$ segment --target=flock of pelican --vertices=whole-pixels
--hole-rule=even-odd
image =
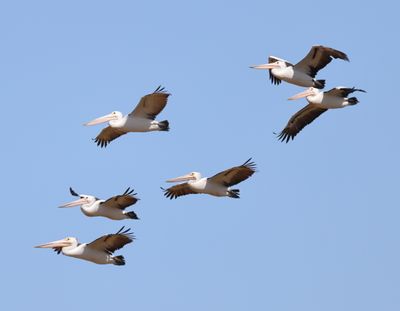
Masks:
[[[316,119],[316,118],[329,109],[343,108],[348,106],[357,104],[359,100],[355,97],[346,97],[354,91],[366,92],[360,89],[339,86],[325,92],[321,92],[317,89],[324,89],[326,80],[316,80],[315,78],[319,70],[323,69],[327,65],[334,59],[341,59],[349,62],[348,56],[344,53],[335,49],[319,45],[320,46],[313,46],[307,55],[301,61],[294,65],[286,60],[276,57],[270,56],[267,64],[256,65],[250,67],[255,69],[268,70],[270,79],[273,84],[279,85],[282,80],[288,83],[308,88],[307,90],[289,98],[289,100],[293,100],[305,97],[309,104],[300,110],[290,118],[285,128],[278,135],[278,139],[287,143],[291,139],[293,140],[296,135],[306,126]]]
[[[282,81],[307,88],[306,90],[288,99],[293,100],[305,97],[309,101],[307,105],[290,118],[288,123],[278,136],[279,140],[287,142],[292,139],[307,125],[323,113],[329,109],[343,108],[358,103],[357,97],[347,97],[355,91],[366,92],[360,89],[344,87],[336,87],[328,91],[322,92],[318,89],[325,88],[325,80],[316,80],[315,75],[335,58],[349,61],[346,54],[337,50],[322,46],[313,46],[310,51],[301,61],[294,65],[287,61],[270,55],[268,64],[252,66],[252,68],[269,70],[271,82],[277,85]],[[103,129],[94,140],[101,148],[106,147],[110,142],[119,137],[130,132],[169,131],[169,120],[155,121],[156,117],[167,105],[169,94],[160,86],[153,93],[143,96],[132,112],[125,116],[117,110],[88,122],[83,125],[90,126],[107,122],[108,126]],[[173,199],[190,194],[206,194],[219,197],[239,198],[240,191],[231,187],[251,177],[256,171],[256,165],[251,158],[241,165],[224,170],[211,177],[204,177],[198,172],[193,172],[165,181],[178,184],[162,190],[166,198]],[[123,256],[113,256],[113,252],[134,241],[134,237],[131,231],[122,227],[118,232],[102,236],[90,243],[79,243],[76,238],[70,237],[36,246],[38,248],[52,248],[55,252],[99,264],[125,265],[125,260]],[[104,217],[113,220],[140,219],[134,211],[126,211],[127,208],[137,203],[139,199],[130,187],[124,193],[105,199],[100,199],[93,195],[79,194],[70,188],[70,194],[78,199],[60,206],[60,208],[67,208],[79,206],[83,214],[89,217]]]

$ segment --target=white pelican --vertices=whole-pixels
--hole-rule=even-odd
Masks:
[[[325,80],[316,80],[315,77],[319,70],[323,68],[332,61],[333,58],[339,58],[343,60],[350,61],[345,53],[334,49],[320,45],[318,46],[313,46],[309,52],[301,61],[294,65],[286,60],[276,57],[270,56],[267,64],[251,66],[251,68],[258,69],[268,69],[271,82],[276,85],[280,84],[282,80],[295,85],[306,87],[314,87],[319,89],[323,89],[325,85]]]
[[[59,240],[36,246],[36,248],[53,248],[57,254],[63,253],[64,255],[81,259],[93,262],[97,264],[104,264],[125,265],[125,260],[123,256],[112,256],[113,253],[127,244],[132,242],[134,238],[133,234],[130,232],[130,229],[123,231],[124,227],[122,227],[117,233],[113,234],[104,235],[90,243],[79,243],[77,239],[73,237],[69,237]]]
[[[240,166],[233,167],[217,174],[210,178],[204,177],[202,178],[201,174],[197,172],[192,172],[186,175],[179,177],[167,180],[167,182],[173,182],[188,181],[188,182],[176,185],[164,190],[164,195],[168,198],[172,199],[181,196],[191,194],[200,194],[198,193],[209,194],[215,196],[227,196],[233,198],[239,198],[239,189],[231,189],[230,187],[243,181],[252,176],[256,168],[255,162],[251,162],[251,158]]]
[[[163,87],[159,86],[153,93],[143,96],[138,104],[132,112],[124,117],[120,111],[114,111],[107,115],[95,119],[84,124],[87,126],[95,125],[101,123],[108,122],[109,126],[103,129],[95,139],[98,146],[105,147],[113,140],[129,132],[169,131],[169,124],[168,120],[160,121],[156,121],[155,117],[163,110],[167,103],[168,98],[170,94],[165,92]]]
[[[113,220],[134,219],[138,219],[136,213],[132,211],[128,212],[125,211],[126,208],[136,203],[139,199],[135,197],[136,193],[133,193],[134,190],[129,188],[121,195],[117,195],[110,198],[106,200],[99,199],[92,195],[78,194],[70,187],[70,193],[74,196],[80,197],[80,199],[70,202],[60,206],[62,208],[78,206],[81,206],[81,211],[87,216],[92,217],[97,216],[101,216],[106,217]]]
[[[346,98],[348,95],[356,91],[365,92],[364,90],[354,88],[338,87],[332,89],[328,91],[322,92],[315,88],[312,87],[300,93],[289,98],[289,100],[293,100],[305,97],[309,104],[292,116],[286,126],[278,136],[279,140],[288,142],[289,140],[294,138],[303,128],[314,120],[320,115],[329,109],[343,108],[348,106],[357,104],[360,101],[355,97]]]

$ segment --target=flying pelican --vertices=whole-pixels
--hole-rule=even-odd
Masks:
[[[239,189],[231,189],[230,187],[243,181],[252,176],[256,168],[255,162],[251,162],[251,158],[240,166],[233,167],[217,174],[210,178],[204,177],[202,178],[201,174],[197,172],[192,172],[186,175],[179,177],[167,180],[167,182],[173,182],[188,181],[188,182],[176,185],[164,190],[164,195],[168,198],[172,199],[181,196],[191,194],[197,194],[201,193],[208,194],[215,196],[227,196],[233,198],[239,198]]]
[[[79,243],[77,239],[73,237],[69,237],[59,240],[36,246],[36,248],[53,248],[57,254],[63,253],[64,255],[81,259],[93,262],[97,264],[104,264],[125,265],[125,260],[123,256],[111,256],[117,250],[132,242],[134,238],[133,233],[129,232],[130,228],[124,231],[124,226],[117,233],[113,234],[104,235],[90,243]]]
[[[293,100],[305,97],[309,104],[292,116],[286,126],[278,136],[279,140],[288,142],[289,140],[294,138],[305,126],[309,124],[328,109],[333,109],[342,108],[356,104],[360,101],[355,97],[346,98],[348,95],[356,91],[365,92],[364,90],[360,89],[344,87],[337,87],[328,91],[322,92],[315,88],[311,87],[306,90],[289,98],[289,100]]]
[[[165,92],[163,87],[159,86],[153,93],[143,96],[138,104],[132,112],[125,116],[120,111],[114,111],[107,115],[95,119],[84,124],[87,126],[95,125],[101,123],[108,122],[109,126],[103,129],[95,139],[98,146],[105,147],[113,140],[129,132],[169,131],[169,124],[168,120],[160,121],[156,121],[155,117],[163,110],[167,103],[168,98],[170,94]]]
[[[332,61],[333,58],[339,58],[343,60],[350,61],[345,53],[334,49],[320,45],[318,46],[313,46],[307,55],[299,62],[295,65],[281,58],[270,56],[267,64],[251,66],[251,68],[258,69],[268,69],[271,83],[276,85],[280,84],[282,80],[295,85],[306,87],[314,87],[319,89],[323,89],[325,85],[325,80],[316,80],[315,77],[319,71]]]
[[[133,193],[133,189],[128,188],[123,194],[114,196],[106,200],[99,199],[92,195],[78,194],[70,187],[70,194],[74,196],[80,197],[80,199],[70,202],[60,206],[62,208],[68,207],[81,206],[81,210],[85,215],[90,217],[97,216],[101,216],[106,217],[113,220],[134,219],[139,219],[134,211],[127,212],[123,210],[128,207],[136,203],[139,199],[135,197],[136,193]]]

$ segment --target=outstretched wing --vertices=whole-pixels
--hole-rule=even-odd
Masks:
[[[343,60],[350,61],[349,60],[346,54],[340,51],[327,47],[321,45],[319,46],[313,46],[307,55],[299,62],[294,66],[297,69],[299,69],[314,78],[320,69],[324,68],[328,64],[332,61],[333,58],[337,59],[338,58]]]
[[[350,94],[354,92],[358,91],[366,93],[367,92],[361,89],[357,89],[354,87],[350,88],[342,87],[337,87],[323,93],[325,93],[325,94],[337,97],[341,97],[345,98],[346,97]]]
[[[100,132],[100,133],[94,140],[97,144],[99,146],[102,148],[107,146],[111,141],[121,136],[122,135],[126,134],[126,132],[119,129],[109,126],[105,128]]]
[[[129,115],[130,116],[138,117],[143,118],[154,120],[157,115],[163,110],[167,103],[168,98],[170,94],[165,92],[163,87],[159,86],[153,93],[143,96],[138,104],[135,108]]]
[[[128,244],[132,242],[134,238],[133,233],[130,232],[130,229],[126,229],[125,232],[123,226],[117,233],[113,234],[104,235],[99,238],[88,244],[88,247],[101,251],[105,251],[110,254]]]
[[[171,199],[175,199],[178,197],[190,194],[195,194],[198,192],[193,191],[189,184],[187,183],[183,183],[171,187],[167,189],[160,188],[164,191],[165,198],[166,197]]]
[[[241,165],[231,168],[217,174],[207,179],[214,183],[221,184],[228,187],[235,185],[245,180],[254,174],[257,165],[253,162],[251,162],[251,158]]]
[[[132,193],[134,192],[134,190],[129,188],[121,195],[117,195],[112,197],[101,203],[102,206],[104,206],[112,208],[117,208],[123,210],[131,205],[135,204],[139,199],[135,197],[136,193]]]
[[[278,139],[283,142],[284,141],[288,142],[290,139],[294,139],[295,136],[306,126],[327,110],[323,108],[318,107],[312,104],[309,104],[292,116],[286,126],[278,136]]]

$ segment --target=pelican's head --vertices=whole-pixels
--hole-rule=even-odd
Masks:
[[[195,181],[201,179],[201,174],[198,172],[191,172],[191,173],[178,177],[170,179],[169,179],[165,182],[178,182],[191,181]]]
[[[110,126],[113,121],[119,120],[123,118],[123,114],[121,112],[117,111],[116,111],[111,112],[111,113],[101,117],[95,119],[86,123],[83,124],[86,126],[90,126],[95,125],[106,122],[109,122]]]
[[[258,65],[251,66],[249,67],[255,69],[268,70],[280,68],[282,69],[288,67],[288,62],[285,61],[285,60],[272,56],[270,56],[269,59],[269,63]]]
[[[78,245],[78,241],[76,238],[72,237],[68,237],[63,239],[47,243],[35,246],[35,248],[52,248],[59,253],[60,253],[63,248],[68,247],[75,247]]]
[[[83,206],[84,205],[92,205],[97,199],[95,196],[83,194],[77,194],[71,187],[70,189],[70,193],[74,196],[80,197],[79,198],[79,199],[73,201],[62,205],[58,207],[64,208],[65,207]]]
[[[290,100],[294,100],[299,99],[305,97],[318,95],[320,91],[317,88],[311,87],[304,91],[297,94],[287,99]]]

